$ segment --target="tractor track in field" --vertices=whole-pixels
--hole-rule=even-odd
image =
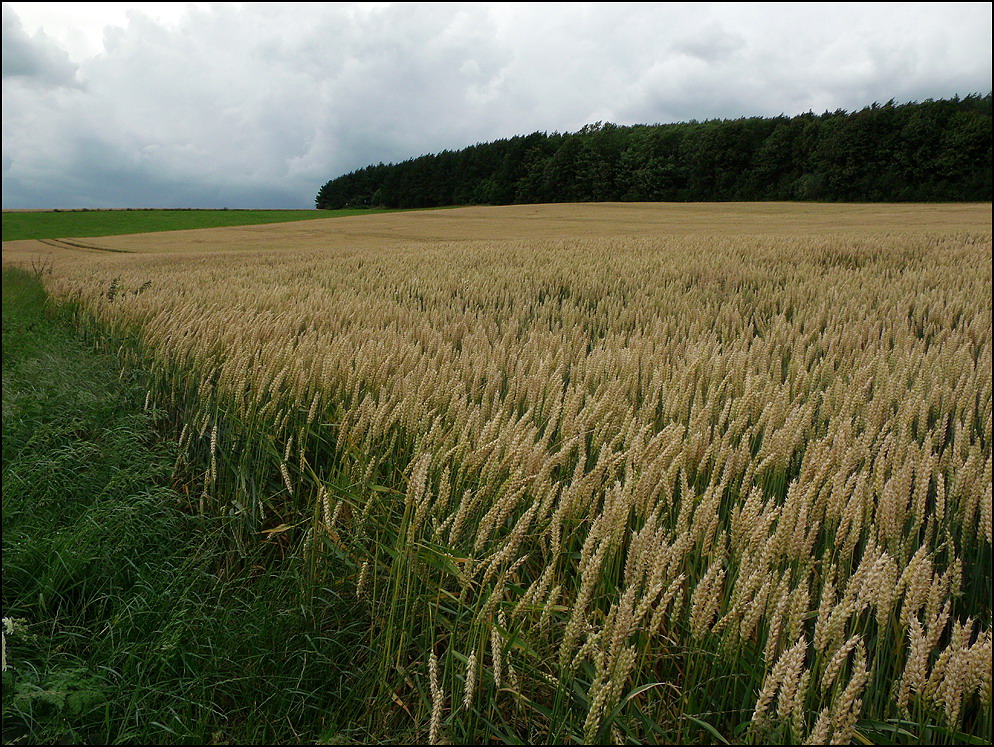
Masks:
[[[80,241],[76,239],[66,239],[36,239],[41,243],[58,248],[99,252],[122,253],[134,253],[132,250],[102,246],[91,243]]]

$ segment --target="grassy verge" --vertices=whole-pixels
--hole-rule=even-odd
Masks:
[[[78,210],[23,212],[3,212],[2,217],[2,236],[4,241],[10,240],[102,236],[189,229],[197,229],[285,222],[399,211],[382,209],[292,210]]]
[[[183,485],[173,476],[174,445],[162,435],[163,415],[148,407],[141,373],[122,373],[115,359],[84,344],[47,300],[38,278],[21,271],[3,272],[3,616],[6,622],[3,697],[3,743],[288,743],[342,737],[345,704],[356,702],[349,679],[362,670],[360,615],[335,591],[333,568],[316,580],[293,553],[282,557],[273,543],[261,542],[250,552],[237,552],[226,538],[225,520],[196,518],[184,511]]]

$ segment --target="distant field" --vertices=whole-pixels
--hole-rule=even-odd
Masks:
[[[296,221],[364,214],[390,212],[385,210],[370,210],[344,209],[331,211],[305,210],[77,210],[55,211],[4,211],[2,215],[2,232],[4,241],[12,240],[102,236],[190,229],[199,229]]]
[[[383,249],[394,246],[433,245],[439,242],[622,239],[638,236],[667,237],[744,237],[753,235],[788,238],[802,236],[875,235],[924,231],[946,235],[991,230],[991,204],[862,204],[769,202],[765,203],[607,203],[487,206],[411,211],[176,211],[178,221],[155,227],[142,221],[142,212],[166,214],[171,211],[130,211],[78,214],[81,218],[106,216],[120,221],[118,231],[95,225],[85,234],[79,227],[32,235],[46,243],[12,241],[24,237],[8,231],[8,218],[54,214],[4,213],[4,261],[13,261],[22,255],[103,250],[116,253],[228,252],[274,250]],[[229,216],[239,216],[242,223],[217,224],[218,228],[180,224],[180,220],[222,220]],[[52,238],[97,236],[101,239],[78,242],[50,242]]]

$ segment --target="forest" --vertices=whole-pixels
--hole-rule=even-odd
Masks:
[[[572,133],[538,132],[412,158],[400,163],[370,165],[328,181],[320,190],[315,201],[317,209],[374,207],[413,208],[482,204],[623,201],[767,201],[922,202],[992,201],[992,98],[990,93],[911,103],[874,104],[855,112],[840,111],[792,116],[758,117],[628,126],[597,122]]]

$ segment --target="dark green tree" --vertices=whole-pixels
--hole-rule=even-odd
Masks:
[[[992,98],[989,94],[905,104],[874,104],[859,111],[801,115],[624,127],[599,121],[572,133],[534,133],[410,159],[401,163],[371,165],[329,181],[319,190],[315,203],[318,208],[365,207],[428,207],[445,205],[596,201],[773,200],[898,201],[991,201]]]

